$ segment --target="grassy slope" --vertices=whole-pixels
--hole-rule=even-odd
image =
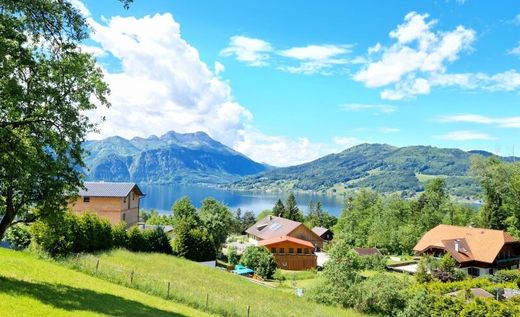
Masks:
[[[145,294],[141,292],[86,275],[69,269],[57,264],[36,258],[31,254],[12,251],[0,248],[0,316],[121,316],[209,316],[209,315],[186,306]]]
[[[206,267],[183,259],[157,254],[143,254],[133,253],[121,250],[115,250],[98,256],[86,255],[74,260],[70,260],[70,264],[81,270],[94,274],[97,259],[100,259],[98,276],[124,284],[128,283],[130,271],[135,270],[133,286],[151,293],[165,296],[167,282],[171,281],[171,296],[180,302],[186,303],[194,307],[205,307],[207,294],[209,310],[220,315],[231,316],[246,316],[247,305],[251,305],[251,316],[363,316],[355,312],[334,307],[329,307],[312,303],[287,292],[255,284],[241,277],[216,269]]]

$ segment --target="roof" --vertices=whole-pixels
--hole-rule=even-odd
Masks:
[[[282,242],[293,242],[293,243],[314,248],[314,246],[311,242],[304,240],[288,236],[279,236],[281,237],[277,237],[264,240],[258,242],[258,245],[265,246],[276,244]]]
[[[488,298],[494,298],[494,295],[481,288],[471,288],[470,291],[473,296],[473,297]],[[447,296],[457,296],[463,292],[465,292],[462,290],[458,290],[460,291],[456,291],[445,294]]]
[[[322,227],[315,227],[311,230],[319,236],[321,236],[327,232],[327,231],[331,231],[329,229]]]
[[[291,220],[285,218],[274,216],[267,216],[255,224],[246,230],[246,233],[251,234],[262,239],[268,239],[276,237],[285,236],[293,231],[302,224],[302,223]]]
[[[476,261],[488,263],[493,263],[505,243],[518,243],[518,241],[506,232],[499,230],[465,227],[460,226],[444,225],[441,224],[427,232],[419,241],[416,245],[413,250],[417,252],[423,252],[430,248],[436,248],[445,250],[451,254],[459,263],[469,261]]]
[[[105,197],[127,197],[131,190],[136,190],[140,196],[144,196],[144,195],[137,185],[136,183],[123,183],[101,182],[85,182],[84,185],[85,189],[81,188],[79,191],[79,196]]]
[[[380,251],[377,248],[373,247],[371,248],[353,248],[353,249],[358,255],[363,256],[378,255],[382,255]]]

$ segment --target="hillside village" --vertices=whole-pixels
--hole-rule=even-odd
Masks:
[[[498,112],[517,102],[520,74],[513,69],[500,73],[470,72],[469,63],[456,72],[447,71],[458,59],[477,48],[476,39],[493,37],[472,29],[483,24],[490,35],[498,28],[502,42],[520,25],[520,14],[506,21],[510,6],[478,6],[472,1],[424,3],[378,3],[378,16],[363,2],[252,2],[245,3],[118,0],[109,5],[103,1],[57,0],[0,0],[0,316],[131,316],[181,316],[284,317],[293,316],[520,317],[520,163],[514,153],[515,134],[506,132],[520,127],[520,117]],[[446,112],[454,109],[453,99],[462,108],[482,109],[482,102],[501,103],[491,115],[431,112],[432,104]],[[520,45],[484,59],[489,67],[520,55]],[[316,33],[325,44],[274,44],[276,39],[307,40]],[[490,134],[471,130],[428,130],[435,126],[486,126]],[[476,26],[457,23],[452,30],[439,20],[449,21],[464,12]],[[236,205],[208,193],[240,193],[244,199]],[[316,140],[331,136],[333,143],[293,137],[300,132],[315,133]],[[438,89],[439,94],[411,113],[412,105]],[[364,39],[381,31],[389,39],[368,45]],[[253,113],[242,104],[245,97],[257,113],[270,115],[253,123]],[[336,31],[343,36],[348,28],[351,44],[336,44]],[[274,39],[248,37],[254,26]],[[499,141],[513,145],[511,156],[499,152]],[[342,206],[334,211],[323,201],[331,197]],[[497,151],[467,150],[474,145],[490,148],[493,141]],[[348,101],[354,97],[360,100],[384,99],[376,104]],[[392,127],[399,112],[404,129]],[[415,8],[430,8],[438,19]],[[250,203],[260,196],[269,206]],[[426,145],[405,146],[415,139]],[[394,140],[401,147],[388,145],[385,140]],[[380,88],[375,97],[365,92]],[[455,99],[457,88],[465,93]],[[233,96],[231,83],[239,87]],[[166,188],[168,195],[156,194]]]

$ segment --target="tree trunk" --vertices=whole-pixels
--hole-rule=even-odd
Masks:
[[[6,205],[6,210],[5,214],[0,222],[0,241],[3,239],[6,231],[15,218],[16,214],[16,211],[14,206],[13,197],[13,192],[11,188],[9,188],[8,190],[7,188]]]

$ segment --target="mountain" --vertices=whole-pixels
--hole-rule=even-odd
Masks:
[[[266,171],[257,175],[251,176],[232,184],[232,188],[253,190],[294,189],[335,192],[342,192],[357,188],[368,187],[385,193],[405,191],[411,194],[417,191],[422,191],[425,182],[435,177],[442,177],[446,179],[450,193],[457,196],[474,196],[479,193],[480,189],[478,182],[468,174],[470,167],[470,157],[474,155],[489,156],[493,154],[482,151],[471,151],[467,152],[459,149],[438,148],[429,146],[420,146],[396,147],[384,144],[361,144],[339,153],[325,156],[309,163]],[[515,158],[503,158],[507,161],[511,161]]]
[[[153,136],[146,138],[136,137],[130,140],[117,136],[95,141],[93,140],[85,142],[83,146],[88,153],[85,161],[88,168],[85,172],[88,180],[121,181],[130,181],[146,183],[216,184],[237,181],[245,176],[259,173],[264,171],[269,167],[253,161],[247,157],[216,141],[203,132],[189,133],[184,134],[171,131],[159,137]]]

